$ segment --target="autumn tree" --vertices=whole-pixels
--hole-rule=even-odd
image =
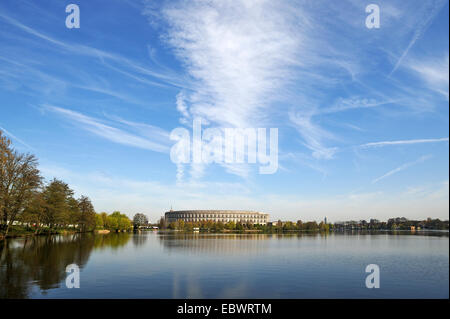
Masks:
[[[20,219],[22,223],[26,223],[29,225],[34,226],[35,230],[35,235],[40,231],[43,220],[44,220],[45,208],[46,203],[45,202],[41,192],[36,192],[26,208],[24,210]]]
[[[37,167],[38,163],[36,157],[31,154],[23,154],[16,151],[12,148],[10,140],[0,131],[0,215],[1,219],[0,226],[0,231],[6,236],[12,224],[24,210],[32,199],[35,193],[41,185],[42,178]]]

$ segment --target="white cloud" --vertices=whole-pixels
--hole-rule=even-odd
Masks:
[[[183,117],[183,120],[186,121],[190,118],[189,111],[188,113],[188,108],[185,101],[186,101],[186,97],[184,93],[185,92],[180,92],[176,97],[176,107]]]
[[[14,140],[18,142],[24,146],[31,150],[33,150],[35,149],[21,139],[16,136],[4,128],[0,126],[0,131],[2,131],[7,135],[9,136]]]
[[[43,109],[60,115],[72,121],[73,124],[77,125],[83,129],[108,140],[120,144],[154,151],[167,153],[169,150],[169,146],[160,143],[164,136],[168,137],[168,133],[166,133],[162,130],[156,127],[148,125],[144,126],[146,130],[146,137],[138,136],[117,128],[104,124],[100,120],[81,114],[81,113],[58,107],[46,104],[47,105],[43,105]],[[124,123],[136,126],[136,123],[121,121]],[[145,124],[139,124],[140,128]],[[168,138],[166,143],[169,143]]]
[[[317,111],[318,114],[329,114],[347,111],[349,110],[360,109],[372,108],[380,106],[385,105],[391,104],[397,102],[394,100],[382,101],[378,101],[374,99],[366,98],[353,97],[351,98],[339,98],[331,107],[323,108]]]
[[[449,57],[448,52],[445,57],[441,58],[413,59],[409,60],[405,65],[406,67],[415,72],[423,79],[430,89],[444,95],[448,100],[449,96]]]
[[[423,35],[431,24],[433,20],[447,2],[447,0],[432,0],[426,2],[426,6],[423,16],[417,17],[419,18],[416,22],[412,37],[408,44],[408,45],[396,62],[390,74],[391,75],[395,72],[402,63],[404,59],[408,54],[411,49],[414,45]],[[417,10],[419,12],[423,10]]]
[[[423,156],[421,157],[415,161],[406,163],[396,168],[377,178],[372,181],[372,184],[374,184],[388,177],[406,169],[415,165],[419,163],[421,163],[432,157],[429,155],[425,156]]]
[[[321,159],[332,159],[334,155],[338,149],[335,147],[326,147],[324,144],[324,140],[335,139],[335,136],[331,133],[323,129],[317,125],[312,122],[311,116],[307,116],[303,115],[299,112],[298,113],[290,112],[289,117],[292,123],[294,123],[296,128],[305,141],[305,146],[311,150],[314,158]]]
[[[302,38],[301,25],[305,19],[300,10],[285,3],[269,1],[241,1],[227,2],[182,1],[166,6],[161,13],[169,25],[167,40],[173,47],[176,53],[184,63],[188,72],[195,80],[192,92],[189,97],[190,113],[225,127],[255,127],[251,124],[267,118],[271,103],[279,95],[278,91],[294,76],[289,68],[299,63],[298,57],[302,46]]]
[[[70,52],[78,55],[96,59],[105,66],[142,83],[154,86],[164,86],[167,84],[182,88],[189,87],[189,80],[173,71],[166,68],[162,70],[154,65],[151,68],[118,54],[93,47],[76,43],[70,43],[62,41],[38,31],[34,28],[30,27],[15,19],[5,14],[0,13],[0,18],[19,29],[29,34],[53,44],[53,49],[61,49],[66,52]],[[114,65],[109,64],[114,63]]]
[[[397,145],[407,145],[416,144],[427,143],[448,142],[449,140],[448,136],[447,138],[426,139],[401,140],[395,141],[389,141],[373,142],[360,145],[361,148],[382,147],[384,146]]]

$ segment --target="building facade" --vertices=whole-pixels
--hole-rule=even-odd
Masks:
[[[185,222],[195,222],[206,221],[221,222],[225,223],[230,222],[236,222],[258,224],[264,225],[268,223],[269,219],[269,214],[251,211],[231,210],[196,210],[174,211],[170,211],[165,213],[165,219],[167,223],[175,222],[178,220],[182,220]]]

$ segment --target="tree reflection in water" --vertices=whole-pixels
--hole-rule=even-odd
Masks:
[[[44,291],[64,285],[64,282],[67,275],[65,271],[67,265],[72,264],[76,264],[82,269],[86,264],[93,249],[117,249],[125,245],[131,238],[130,234],[126,233],[103,235],[95,235],[90,233],[61,236],[32,237],[28,238],[13,239],[0,241],[0,299],[5,298],[27,298],[33,285]]]

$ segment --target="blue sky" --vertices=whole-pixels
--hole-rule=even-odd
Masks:
[[[18,150],[35,153],[40,161],[40,168],[47,179],[57,177],[69,183],[78,195],[85,194],[91,198],[97,211],[121,210],[131,216],[138,212],[144,212],[154,221],[173,205],[173,209],[251,209],[270,213],[272,219],[312,220],[383,219],[394,216],[413,218],[439,217],[448,220],[449,84],[448,1],[376,1],[380,8],[380,29],[369,29],[365,26],[367,1],[140,1],[136,0],[74,1],[80,7],[80,29],[68,29],[65,25],[67,3],[59,0],[31,1],[0,1],[0,128],[10,136]],[[177,127],[191,128],[193,118],[202,118],[207,127],[278,128],[279,168],[275,174],[261,176],[255,164],[229,165],[218,164],[174,165],[168,153],[175,142],[169,139],[170,132]]]

